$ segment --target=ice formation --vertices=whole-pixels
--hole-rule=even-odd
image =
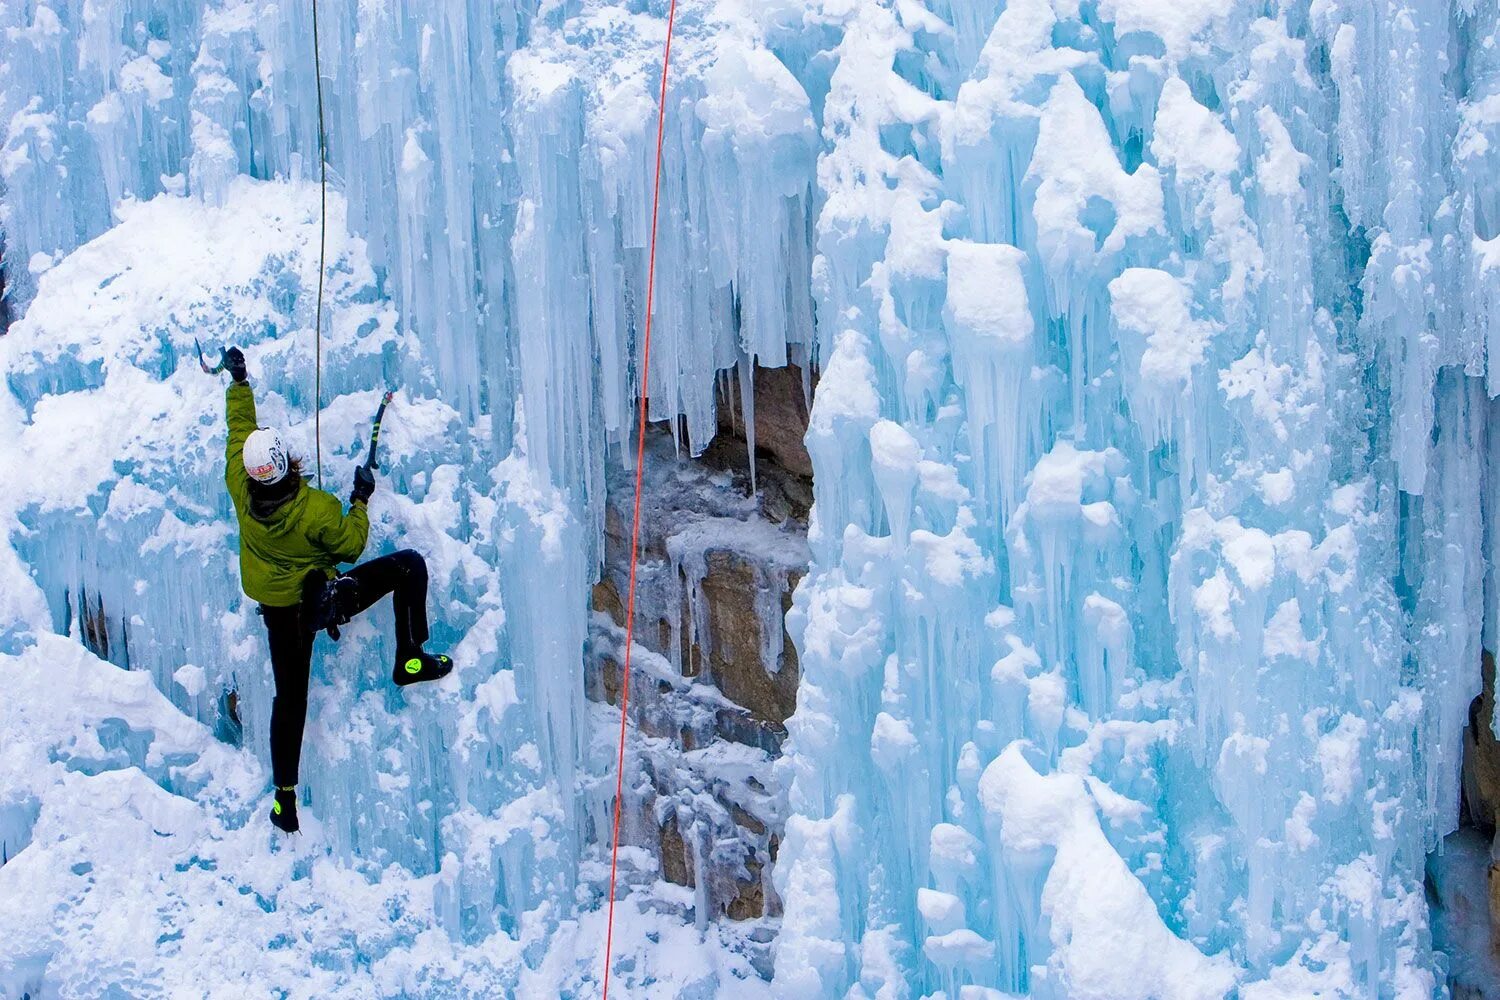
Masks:
[[[1491,174],[1494,9],[1430,4],[1178,5],[1011,0],[978,47],[947,12],[862,4],[843,21],[824,110],[817,276],[822,376],[808,441],[817,472],[812,571],[793,612],[805,669],[784,776],[792,815],[775,874],[787,902],[775,981],[782,995],[1128,997],[1431,996],[1446,989],[1423,904],[1423,856],[1458,822],[1458,746],[1477,674],[1487,581],[1489,323]]]
[[[681,919],[682,893],[635,879],[616,923],[621,995],[1083,1000],[1444,996],[1447,966],[1429,931],[1424,861],[1458,822],[1460,738],[1494,631],[1495,467],[1488,428],[1500,375],[1500,12],[1485,0],[682,0],[669,90],[649,410],[691,454],[714,436],[716,388],[791,360],[819,372],[806,441],[816,479],[807,573],[787,621],[803,671],[775,788],[786,824],[770,878],[783,904],[768,982],[733,925]],[[421,547],[433,563],[435,613],[460,669],[432,692],[389,691],[379,616],[319,655],[309,730],[307,844],[267,849],[263,739],[271,692],[257,623],[223,554],[235,542],[220,479],[222,386],[198,371],[192,342],[244,344],[264,407],[311,455],[318,137],[309,5],[247,0],[32,0],[0,7],[0,203],[7,329],[0,349],[0,667],[7,679],[0,710],[0,992],[49,997],[167,993],[594,996],[602,961],[601,868],[613,782],[608,713],[588,704],[580,668],[607,513],[606,470],[630,462],[664,0],[368,2],[319,8],[332,192],[321,427],[324,480],[343,491],[381,388],[400,387],[372,544]]]

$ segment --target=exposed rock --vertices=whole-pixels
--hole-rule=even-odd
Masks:
[[[1500,1000],[1500,954],[1495,950],[1490,910],[1495,878],[1490,859],[1490,838],[1476,827],[1467,826],[1446,837],[1441,848],[1428,857],[1428,897],[1432,905],[1430,915],[1434,945],[1447,954],[1450,992],[1454,1000]],[[1486,886],[1486,869],[1492,871]]]
[[[1469,722],[1464,734],[1464,750],[1462,771],[1465,808],[1469,822],[1484,835],[1492,839],[1496,836],[1497,820],[1500,816],[1500,742],[1494,734],[1494,699],[1495,665],[1492,653],[1486,650],[1483,654],[1481,694],[1470,705]],[[1487,872],[1487,894],[1491,950],[1500,956],[1500,896],[1500,864],[1493,860],[1493,846]]]
[[[768,876],[782,826],[772,772],[795,701],[798,677],[797,653],[785,632],[784,616],[808,560],[805,535],[811,483],[777,463],[770,449],[756,449],[756,492],[751,491],[746,443],[721,434],[698,461],[680,455],[664,431],[650,439],[644,479],[630,690],[631,753],[650,782],[629,794],[621,827],[657,857],[662,879],[690,888],[707,915],[743,920],[780,913]],[[610,480],[604,573],[594,590],[586,691],[594,701],[619,704],[623,668],[633,474],[620,470]]]
[[[1487,650],[1482,657],[1482,693],[1471,703],[1469,723],[1464,735],[1463,779],[1466,805],[1472,822],[1483,829],[1494,832],[1500,812],[1500,742],[1495,737],[1493,728],[1494,708],[1494,658]]]
[[[764,609],[756,605],[766,584],[762,570],[735,550],[714,550],[708,554],[708,573],[700,584],[707,609],[710,678],[729,699],[748,711],[752,718],[769,724],[784,734],[784,724],[794,710],[799,672],[795,648],[783,632],[775,638],[774,663],[767,663],[763,647]],[[775,618],[782,621],[791,604],[791,592],[802,574],[796,572],[776,581]]]
[[[679,885],[692,886],[696,885],[692,859],[688,852],[687,844],[683,840],[675,815],[671,815],[661,827],[660,856],[663,876],[669,881]]]
[[[757,365],[752,372],[755,449],[765,452],[781,467],[794,475],[810,479],[813,473],[811,461],[803,440],[808,426],[811,390],[816,381],[815,375],[804,384],[804,368],[793,365],[777,368],[763,368]],[[725,382],[718,395],[718,407],[720,434],[716,440],[731,438],[746,442],[740,380]]]
[[[757,861],[751,860],[746,862],[746,868],[749,876],[748,880],[738,883],[740,891],[728,904],[724,913],[732,919],[739,920],[752,919],[766,914],[765,881],[762,877],[762,864]]]

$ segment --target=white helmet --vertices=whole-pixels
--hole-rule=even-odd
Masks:
[[[285,446],[275,430],[268,428],[258,428],[246,438],[243,451],[243,461],[246,472],[253,480],[264,485],[276,484],[286,475],[289,463]]]

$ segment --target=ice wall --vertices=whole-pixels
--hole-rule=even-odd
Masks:
[[[1423,857],[1457,821],[1459,737],[1495,618],[1492,414],[1500,300],[1500,51],[1493,3],[952,0],[694,0],[681,4],[668,109],[650,411],[695,451],[713,434],[715,379],[797,359],[821,370],[808,444],[816,476],[812,563],[789,622],[804,673],[781,776],[788,822],[773,878],[786,907],[771,991],[779,996],[1170,997],[1430,996],[1444,989],[1421,894]],[[366,885],[410,878],[433,901],[408,938],[309,947],[376,992],[454,990],[482,952],[491,986],[563,996],[593,987],[600,864],[585,831],[604,829],[608,803],[576,791],[611,765],[585,707],[578,667],[599,551],[606,463],[621,461],[636,390],[663,3],[326,4],[321,15],[333,240],[324,472],[344,485],[380,386],[403,386],[376,543],[418,545],[435,560],[456,680],[408,699],[386,692],[380,623],[354,631],[318,678],[309,759],[329,855]],[[179,711],[234,735],[220,693],[232,687],[252,753],[269,703],[254,619],[213,556],[233,543],[215,473],[219,389],[192,367],[190,340],[245,342],[270,415],[307,435],[317,132],[307,4],[37,1],[0,8],[0,216],[13,329],[1,345],[6,466],[30,472],[0,505],[0,571],[28,583],[0,589],[0,652],[36,673],[54,653],[42,616],[149,676]],[[627,906],[625,988],[750,994],[731,934],[693,950],[644,884]],[[0,854],[94,813],[49,816],[45,802],[88,796],[62,757],[51,758],[0,801]],[[177,799],[204,800],[118,733],[81,768],[136,769]],[[41,936],[0,974],[27,985],[49,952],[83,969],[98,943]],[[251,808],[227,793],[218,814],[175,822],[192,845],[242,827]],[[0,872],[36,872],[64,899],[65,854],[24,852]],[[216,780],[254,783],[259,765],[238,754]],[[152,700],[125,729],[166,728]],[[196,754],[204,733],[185,729],[166,743]]]
[[[318,191],[311,187],[238,179],[228,186],[222,206],[171,195],[123,209],[121,223],[44,274],[29,312],[0,344],[10,389],[34,405],[10,421],[5,455],[9,468],[34,470],[6,493],[13,545],[45,591],[57,631],[79,635],[79,605],[100,612],[112,660],[151,681],[185,713],[264,752],[272,693],[259,622],[238,587],[231,512],[222,488],[223,382],[199,372],[192,338],[244,345],[258,391],[261,420],[288,428],[295,450],[314,468],[311,406],[305,372],[317,262]],[[331,200],[330,322],[324,337],[329,405],[323,419],[325,485],[341,494],[361,453],[381,385],[401,387],[382,445],[386,491],[373,505],[372,551],[419,543],[432,564],[437,641],[453,646],[469,677],[438,692],[394,695],[385,676],[393,659],[387,615],[349,633],[337,650],[323,650],[311,701],[306,776],[312,814],[328,818],[320,834],[334,856],[379,867],[395,862],[418,876],[444,869],[451,931],[460,939],[520,925],[543,886],[562,893],[571,882],[569,834],[556,786],[521,764],[553,727],[522,724],[514,679],[497,655],[503,627],[490,487],[462,473],[456,412],[433,396],[413,338],[397,333],[391,308],[376,294],[362,242],[345,237],[343,201]],[[489,903],[478,910],[464,898],[478,891]],[[506,818],[525,804],[526,821]]]
[[[431,561],[437,635],[460,663],[455,682],[407,698],[390,691],[384,617],[319,653],[308,738],[304,805],[317,847],[351,883],[380,882],[393,865],[431,900],[410,940],[343,941],[341,988],[366,989],[363,968],[395,951],[412,964],[378,990],[587,993],[601,968],[599,832],[608,828],[609,803],[587,793],[614,760],[595,745],[581,681],[590,584],[597,575],[605,460],[626,435],[640,374],[633,367],[643,304],[652,128],[665,7],[599,3],[426,5],[323,5],[320,21],[329,164],[329,313],[324,332],[323,451],[329,488],[344,492],[380,388],[401,388],[383,440],[389,451],[370,552],[411,544]],[[19,319],[0,345],[7,463],[43,471],[6,495],[0,560],[39,585],[51,626],[151,680],[179,710],[250,751],[233,764],[261,781],[271,694],[259,624],[232,574],[233,525],[220,487],[222,384],[198,372],[191,342],[245,346],[266,422],[281,423],[311,460],[318,153],[310,5],[89,2],[16,4],[0,11],[0,177],[8,303]],[[809,282],[815,134],[804,91],[761,42],[762,25],[731,5],[684,4],[668,111],[670,170],[657,280],[676,291],[656,319],[651,410],[697,451],[715,431],[714,392],[724,378],[800,355],[813,340]],[[708,992],[752,974],[746,959],[701,930],[696,953],[646,954],[683,931],[648,884],[623,909],[621,987]],[[23,952],[0,955],[0,990],[50,987],[107,944],[69,933],[64,896],[40,896],[47,920]],[[1,857],[23,849],[49,803],[84,793],[51,769],[31,780],[17,760],[0,811]],[[0,625],[17,670],[45,670],[34,607]],[[187,823],[186,850],[263,817],[247,801]],[[6,877],[50,879],[60,853],[32,851]],[[149,753],[155,721],[125,716],[131,747]],[[181,949],[145,983],[171,984],[195,959]],[[465,954],[449,963],[413,942],[429,930]],[[147,772],[167,793],[190,800],[201,790],[157,771]],[[174,882],[145,908],[201,898]],[[108,754],[105,771],[142,766],[130,755]],[[325,943],[300,955],[323,962],[339,947]]]
[[[8,746],[0,765],[0,909],[25,930],[0,948],[0,992],[53,997],[197,989],[253,995],[587,995],[601,966],[597,870],[579,877],[585,825],[575,788],[589,734],[580,667],[584,617],[566,613],[590,581],[578,574],[579,519],[564,497],[536,475],[523,448],[488,469],[455,410],[437,399],[421,347],[376,288],[363,241],[347,236],[343,198],[330,199],[330,268],[323,437],[325,485],[343,494],[363,453],[380,386],[399,387],[382,435],[382,485],[372,503],[371,554],[413,545],[429,559],[435,639],[458,663],[454,678],[423,691],[393,688],[389,608],[347,628],[338,647],[319,641],[303,765],[304,835],[268,851],[266,742],[272,693],[260,624],[237,582],[232,513],[222,486],[224,380],[200,372],[192,339],[244,345],[263,421],[281,426],[311,469],[315,445],[306,372],[316,277],[319,195],[316,186],[237,178],[219,206],[173,194],[123,208],[121,222],[44,272],[28,312],[0,343],[6,381],[0,461],[19,474],[0,507],[0,651],[12,682],[3,711]],[[675,916],[660,916],[649,884],[623,909],[622,950],[633,956],[625,987],[648,983],[682,995],[757,977],[747,958]],[[650,949],[676,938],[678,961],[665,967]],[[201,916],[229,901],[221,921]]]
[[[467,421],[490,413],[496,453],[509,452],[518,405],[531,432],[531,461],[558,487],[578,493],[595,523],[601,516],[602,458],[630,426],[644,300],[654,128],[666,7],[579,1],[544,5],[487,1],[465,4],[328,4],[319,23],[330,177],[348,199],[350,228],[361,236],[402,327],[425,342],[437,387]],[[12,302],[23,310],[48,259],[107,229],[121,200],[184,191],[217,205],[235,176],[317,178],[318,137],[311,5],[219,0],[206,4],[122,2],[11,5],[0,16],[7,56],[0,78],[0,119],[8,122],[1,176]],[[714,375],[756,358],[774,367],[811,343],[810,247],[815,141],[807,96],[787,68],[765,48],[762,25],[735,4],[693,3],[681,10],[670,94],[658,273],[664,295],[654,331],[652,417],[682,416],[695,452],[712,437]]]
[[[783,773],[792,815],[774,877],[787,906],[775,981],[781,996],[1150,997],[1428,997],[1445,991],[1422,900],[1424,856],[1457,823],[1460,744],[1467,706],[1477,690],[1489,560],[1493,262],[1494,8],[1462,4],[1010,3],[822,6],[835,28],[819,172],[825,195],[814,267],[822,370],[808,442],[816,473],[812,569],[791,615],[805,670]]]

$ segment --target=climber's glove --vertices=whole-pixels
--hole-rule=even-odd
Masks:
[[[223,361],[225,369],[229,372],[236,383],[243,383],[247,381],[247,370],[244,355],[238,347],[230,347],[224,351]]]
[[[375,478],[371,469],[367,465],[356,466],[354,476],[355,480],[350,499],[351,504],[367,502],[375,488]]]

